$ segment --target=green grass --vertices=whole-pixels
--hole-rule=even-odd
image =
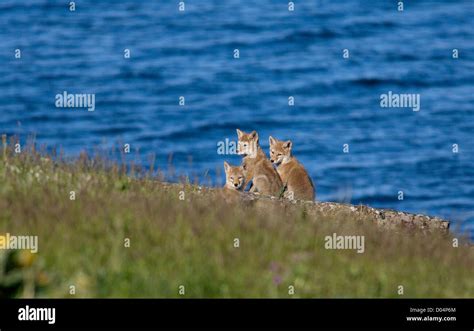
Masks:
[[[218,192],[187,184],[168,185],[148,176],[137,179],[126,175],[121,167],[82,157],[71,162],[52,161],[30,150],[16,154],[8,148],[0,153],[0,234],[37,235],[39,239],[39,250],[34,261],[21,262],[21,255],[7,256],[7,251],[0,251],[4,262],[11,258],[15,267],[5,267],[0,274],[0,290],[6,296],[73,297],[183,297],[177,292],[180,285],[185,285],[185,297],[326,297],[474,297],[474,250],[469,246],[453,247],[451,235],[436,234],[422,234],[412,230],[383,230],[368,222],[356,221],[346,214],[307,216],[300,207],[287,204],[269,204],[265,207],[246,203],[226,203]],[[324,237],[333,233],[365,236],[365,253],[357,254],[354,250],[324,250]],[[8,273],[16,269],[22,279],[10,294],[4,290],[9,287]],[[290,285],[295,287],[295,294],[290,296],[287,289]],[[75,285],[76,295],[69,295],[70,285]],[[70,200],[70,191],[76,191],[76,200]],[[241,247],[234,247],[234,238],[239,238]],[[404,296],[397,294],[400,284],[404,289]],[[130,238],[130,248],[123,245],[126,238]],[[185,191],[185,199],[180,201],[180,191]]]

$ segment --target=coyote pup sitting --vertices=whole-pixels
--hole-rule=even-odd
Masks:
[[[237,153],[244,156],[243,163],[244,172],[247,183],[252,180],[253,185],[249,192],[257,192],[261,194],[275,196],[279,197],[283,188],[283,184],[277,172],[272,165],[259,145],[258,139],[258,133],[255,131],[248,133],[243,132],[237,128],[238,140]]]
[[[292,145],[291,141],[282,142],[270,136],[269,138],[270,148],[270,161],[278,166],[277,171],[287,189],[285,193],[285,196],[291,199],[306,200],[314,201],[315,197],[314,186],[311,179],[305,169],[291,153]]]
[[[229,165],[226,161],[224,161],[224,165],[226,177],[226,181],[225,188],[231,189],[234,190],[243,190],[243,186],[245,182],[245,180],[244,171],[242,166],[233,166]]]
[[[225,162],[224,161],[224,165],[226,177],[226,182],[220,194],[227,203],[236,203],[242,200],[243,196],[242,192],[244,187],[245,182],[244,171],[242,166],[232,166]]]

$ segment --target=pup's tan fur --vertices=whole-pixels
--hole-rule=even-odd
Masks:
[[[224,165],[226,177],[226,182],[221,192],[222,198],[228,203],[235,203],[240,202],[243,197],[243,191],[245,183],[245,178],[244,171],[242,166],[232,166],[225,162],[224,161]]]
[[[233,190],[243,190],[245,182],[245,178],[243,166],[232,166],[228,164],[228,163],[224,161],[224,165],[226,177],[226,183],[224,187]]]
[[[315,191],[313,183],[306,170],[291,153],[292,145],[292,141],[279,141],[271,136],[269,137],[270,149],[270,158],[271,162],[277,165],[277,170],[286,188],[285,196],[291,199],[306,200],[314,201],[315,197]]]
[[[248,134],[238,129],[237,130],[238,140],[237,153],[244,156],[242,164],[247,183],[252,179],[252,185],[251,192],[257,192],[264,195],[279,196],[283,188],[283,184],[277,172],[273,167],[271,163],[259,145],[258,134],[255,130]]]

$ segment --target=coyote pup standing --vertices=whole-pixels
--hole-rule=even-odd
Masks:
[[[259,192],[260,194],[276,196],[278,197],[281,193],[283,185],[279,175],[272,165],[259,145],[258,138],[258,133],[255,131],[248,133],[243,132],[237,128],[238,140],[237,153],[244,156],[243,165],[245,175],[247,182],[252,180],[253,185],[250,191],[253,192]]]
[[[305,169],[291,153],[292,145],[291,141],[282,142],[270,136],[269,138],[270,148],[270,161],[278,166],[277,170],[284,184],[287,188],[287,192],[285,195],[291,199],[308,200],[312,201],[315,199],[314,186],[308,174]]]

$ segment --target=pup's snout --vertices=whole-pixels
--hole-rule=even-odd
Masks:
[[[274,160],[271,160],[272,163],[274,163]]]
[[[238,183],[234,183],[234,186],[237,187],[238,187]]]

